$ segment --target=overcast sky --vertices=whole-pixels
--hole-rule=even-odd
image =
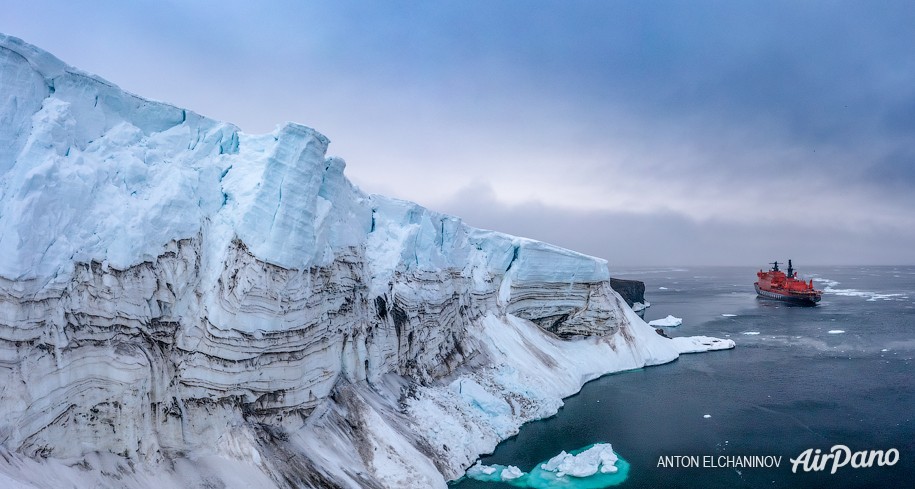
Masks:
[[[359,1],[218,2],[166,1],[57,2],[1,0],[0,29],[49,51],[65,61],[146,97],[166,101],[237,125],[250,134],[268,132],[284,120],[310,125],[331,138],[330,153],[347,159],[347,175],[365,191],[408,199],[464,218],[469,224],[540,239],[609,259],[611,266],[723,264],[764,266],[769,260],[793,258],[796,264],[915,264],[915,2],[681,1]]]

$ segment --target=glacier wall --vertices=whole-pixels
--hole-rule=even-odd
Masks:
[[[674,360],[682,348],[655,334],[611,291],[606,261],[537,242],[474,228],[411,203],[363,193],[344,177],[344,160],[326,156],[329,140],[311,128],[289,123],[266,135],[246,135],[236,128],[169,105],[139,98],[17,39],[0,35],[0,408],[0,481],[12,487],[58,487],[71,484],[110,487],[264,486],[293,487],[438,487],[528,421],[551,414],[587,380],[608,372]],[[703,349],[733,346],[719,341]]]

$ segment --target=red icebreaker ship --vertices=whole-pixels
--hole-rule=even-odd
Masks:
[[[772,269],[764,273],[761,269],[757,274],[758,280],[754,285],[758,295],[765,298],[805,305],[814,305],[821,300],[822,291],[813,288],[813,281],[805,282],[797,279],[797,274],[792,267],[791,260],[788,260],[787,274],[779,270],[778,262],[773,262]]]

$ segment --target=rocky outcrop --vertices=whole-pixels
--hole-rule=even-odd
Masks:
[[[643,281],[620,279],[611,277],[609,280],[609,285],[616,291],[631,308],[636,303],[646,304],[646,301],[644,296],[645,290],[645,285]]]

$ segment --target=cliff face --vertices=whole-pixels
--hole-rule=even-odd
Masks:
[[[631,308],[636,303],[646,304],[646,301],[644,296],[645,290],[645,285],[643,281],[620,279],[611,277],[609,280],[609,284]]]
[[[329,140],[310,128],[288,123],[269,135],[253,136],[184,110],[136,97],[16,39],[0,36],[0,234],[0,456],[0,478],[51,488],[73,480],[95,485],[150,487],[172,485],[399,487],[440,487],[527,420],[551,414],[587,380],[610,371],[669,361],[680,351],[630,312],[612,290],[605,261],[537,242],[468,227],[459,220],[406,202],[363,193],[343,177],[344,161],[324,156]]]

